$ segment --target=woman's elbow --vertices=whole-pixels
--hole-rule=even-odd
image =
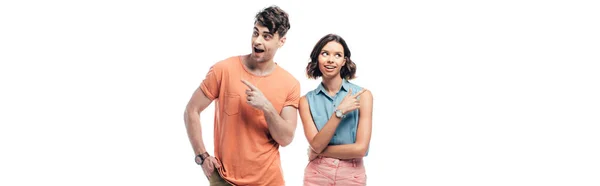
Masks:
[[[309,143],[309,147],[311,151],[312,150],[314,153],[319,154],[323,152],[325,150],[326,146],[322,146],[318,144]]]
[[[365,156],[368,150],[368,145],[357,145],[355,151],[354,150],[355,154],[355,155],[357,158],[361,158]]]

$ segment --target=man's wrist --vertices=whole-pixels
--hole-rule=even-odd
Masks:
[[[209,157],[210,156],[208,152],[203,152],[205,153],[201,153],[200,156],[202,159],[205,159]]]
[[[195,161],[198,165],[202,165],[207,158],[211,156],[208,154],[209,153],[205,151],[204,153],[201,153],[195,156]]]
[[[270,112],[268,111],[274,110],[272,104],[269,102],[265,103],[261,108],[261,110],[264,112]]]

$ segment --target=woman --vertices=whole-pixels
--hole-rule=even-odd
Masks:
[[[371,92],[347,81],[355,78],[356,64],[350,59],[351,53],[344,39],[337,35],[329,34],[320,39],[311,52],[310,61],[306,69],[308,77],[314,79],[321,78],[322,82],[317,88],[309,92],[299,100],[299,113],[303,124],[305,135],[310,145],[309,152],[309,163],[305,170],[304,185],[366,185],[366,175],[362,160],[368,153],[371,134],[373,97]]]

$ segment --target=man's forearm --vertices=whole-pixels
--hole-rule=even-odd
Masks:
[[[280,116],[280,115],[271,104],[267,104],[263,110],[264,116],[267,123],[268,128],[271,135],[277,143],[282,146],[286,146],[291,143],[293,138],[294,132],[294,126]]]
[[[330,145],[319,155],[322,156],[334,158],[341,159],[346,159],[361,158],[365,156],[366,154],[366,148],[358,144],[346,144],[342,145]]]
[[[202,133],[199,113],[194,112],[190,112],[186,110],[184,114],[184,118],[187,132],[190,142],[194,151],[195,155],[206,152],[202,137]]]

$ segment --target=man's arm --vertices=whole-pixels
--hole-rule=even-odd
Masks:
[[[297,125],[297,113],[298,103],[300,95],[300,85],[297,81],[296,84],[291,90],[288,94],[288,96],[280,113],[277,112],[270,102],[263,110],[264,116],[267,123],[268,128],[271,135],[280,145],[284,147],[290,144],[293,140],[295,132]]]
[[[223,63],[217,63],[210,68],[205,78],[200,85],[195,91],[187,104],[184,114],[184,118],[186,129],[190,143],[191,143],[195,156],[202,154],[201,158],[205,158],[202,162],[201,166],[205,175],[210,178],[215,168],[220,168],[220,166],[216,159],[212,156],[206,156],[205,151],[206,153],[205,145],[202,138],[202,133],[200,119],[200,113],[211,104],[212,100],[218,98],[220,91],[220,85],[223,68],[224,70]]]
[[[281,113],[278,113],[271,103],[257,87],[245,80],[241,82],[248,86],[249,90],[246,90],[247,98],[247,103],[253,107],[262,110],[270,133],[274,140],[280,145],[285,147],[292,142],[297,123],[297,108],[296,108],[299,97],[299,84],[296,85],[289,94]]]
[[[270,103],[269,106],[263,111],[265,119],[267,123],[269,131],[275,141],[284,147],[290,144],[293,140],[294,134],[297,124],[297,109],[292,106],[285,106],[282,110],[280,115]]]
[[[207,107],[211,104],[212,100],[208,98],[199,87],[194,93],[191,98],[187,105],[184,113],[184,117],[187,133],[191,144],[194,151],[195,155],[206,152],[205,146],[203,142],[202,135],[200,120],[200,113]]]

